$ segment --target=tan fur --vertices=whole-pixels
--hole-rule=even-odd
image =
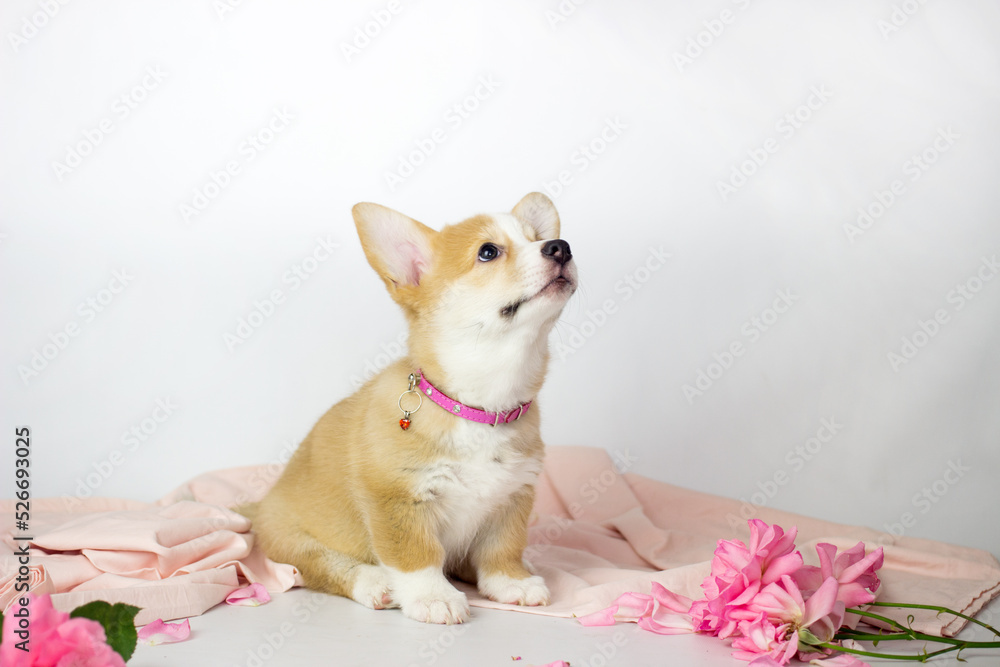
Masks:
[[[435,351],[434,312],[449,307],[449,291],[461,282],[463,289],[495,291],[515,281],[516,244],[503,236],[490,216],[478,216],[436,232],[411,220],[425,238],[432,260],[416,283],[382,254],[366,221],[384,210],[368,203],[354,207],[359,235],[369,261],[385,283],[390,295],[404,310],[410,325],[410,355],[397,361],[324,414],[296,451],[278,482],[253,511],[255,530],[266,554],[275,561],[295,564],[308,587],[351,598],[360,578],[376,571],[362,566],[385,566],[406,574],[432,567],[471,581],[500,574],[521,581],[531,576],[521,561],[535,489],[529,482],[514,490],[487,515],[465,552],[448,554],[441,540],[452,518],[440,504],[433,484],[425,489],[427,471],[461,456],[454,441],[462,420],[424,398],[409,430],[400,429],[397,401],[407,386],[407,376],[419,368],[446,394],[453,378]],[[535,462],[540,470],[543,448],[539,433],[539,411],[537,403],[516,422],[499,425],[505,439],[495,455],[496,462]],[[477,265],[476,250],[485,242],[501,243],[509,250],[502,263],[487,267]],[[521,401],[535,398],[544,378],[544,360],[535,376],[525,379]],[[383,592],[361,602],[375,608],[395,605],[392,589]],[[523,222],[525,241],[539,241],[534,228]],[[471,431],[492,439],[495,432]],[[505,406],[478,406],[487,409],[509,409]],[[451,622],[453,617],[445,614],[439,622]],[[525,199],[538,205],[535,193]]]

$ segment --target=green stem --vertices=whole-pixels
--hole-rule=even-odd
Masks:
[[[864,633],[856,630],[839,630],[833,639],[840,639],[849,638],[857,640],[872,641],[920,640],[954,645],[971,648],[1000,648],[1000,642],[977,642],[937,636],[917,631],[903,625],[892,619],[870,612],[853,609],[846,610],[864,617],[871,618],[884,622],[901,631],[897,633],[883,634]]]
[[[853,608],[849,608],[845,611],[851,613],[864,617],[876,619],[885,623],[905,633],[910,633],[915,632],[910,628],[896,621],[887,617],[874,613]]]
[[[857,641],[866,641],[873,642],[906,640],[911,641],[916,640],[948,644],[964,648],[1000,648],[1000,641],[988,642],[979,642],[969,641],[952,638],[945,638],[918,632],[906,633],[876,634],[841,630],[834,636],[833,640],[851,639]]]
[[[930,610],[939,612],[937,614],[946,613],[959,617],[976,624],[988,630],[1000,638],[1000,631],[993,627],[972,617],[942,606],[906,603],[875,602],[870,603],[870,606],[877,606],[891,608],[909,608]],[[849,612],[855,612],[855,609],[848,609]]]
[[[856,649],[847,648],[831,643],[826,642],[816,645],[823,648],[828,648],[837,651],[870,657],[881,658],[885,659],[924,662],[930,658],[950,652],[963,650],[963,646],[952,646],[929,653],[910,655],[889,654],[873,652]]]
[[[976,642],[932,635],[916,631],[892,619],[872,612],[852,608],[845,610],[857,615],[878,620],[899,631],[885,634],[868,633],[843,627],[834,637],[834,641],[846,639],[875,642],[905,640],[909,641],[917,640],[951,645],[933,652],[910,655],[888,654],[843,647],[828,641],[817,645],[821,647],[863,656],[897,660],[924,662],[930,658],[951,652],[974,648],[1000,648],[1000,641],[984,642]],[[965,615],[947,608],[933,605],[872,602],[872,606],[925,609],[954,615],[976,623],[1000,637],[1000,632],[991,626]]]

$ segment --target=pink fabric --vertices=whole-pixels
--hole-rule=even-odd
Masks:
[[[259,582],[274,594],[302,583],[293,566],[271,562],[255,547],[249,521],[225,508],[260,499],[281,472],[275,465],[238,468],[200,475],[154,504],[126,500],[58,498],[32,500],[32,590],[52,594],[55,607],[65,612],[94,599],[129,603],[143,608],[135,622],[140,625],[158,618],[168,620],[200,614],[248,583]],[[697,599],[718,539],[749,539],[749,529],[739,515],[740,501],[699,493],[629,473],[621,475],[605,451],[593,448],[550,447],[539,485],[526,558],[545,579],[552,593],[552,605],[532,608],[503,605],[480,598],[473,587],[463,584],[472,605],[559,616],[580,616],[606,608],[625,592],[650,593],[654,580],[671,591]],[[846,550],[859,540],[886,548],[879,600],[939,604],[972,615],[1000,592],[1000,563],[987,552],[914,538],[896,538],[870,529],[841,525],[762,507],[756,518],[799,530],[797,545],[808,561],[815,558],[814,544],[826,541]],[[0,541],[0,605],[5,611],[16,598],[17,561],[9,529]],[[915,610],[914,628],[925,632],[953,634],[963,625],[962,621]],[[0,512],[13,513],[13,501],[0,501]]]
[[[259,582],[273,590],[285,590],[300,583],[292,566],[273,563],[254,547],[250,520],[220,506],[182,498],[182,494],[174,491],[173,499],[155,504],[103,498],[81,500],[73,497],[32,499],[30,587],[37,594],[51,593],[54,607],[64,612],[96,599],[132,604],[143,609],[135,619],[138,626],[156,619],[170,620],[201,614],[244,585],[241,581]],[[9,529],[0,543],[0,607],[6,611],[19,595],[15,588],[19,565],[14,552],[16,548]],[[243,470],[219,472],[219,483],[212,486],[236,490],[222,483]],[[13,513],[13,501],[0,501],[0,512]]]

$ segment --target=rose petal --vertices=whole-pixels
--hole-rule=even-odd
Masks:
[[[654,606],[653,597],[650,595],[632,592],[623,594],[614,602],[618,609],[615,615],[618,620],[633,622],[637,619],[647,616],[651,613]]]
[[[845,607],[855,607],[868,604],[874,601],[876,596],[867,589],[856,583],[840,584],[837,598],[844,603]]]
[[[652,616],[648,617],[640,618],[637,623],[640,628],[659,634],[664,635],[689,634],[694,632],[694,626],[689,616],[685,614],[676,614],[667,612],[661,609],[654,612]]]
[[[584,626],[602,626],[613,625],[616,621],[635,622],[640,618],[646,617],[652,612],[654,605],[653,597],[645,594],[629,592],[620,595],[610,607],[581,617],[577,619]]]
[[[805,603],[803,618],[800,625],[807,627],[834,612],[837,600],[839,585],[836,579],[832,577],[828,577],[819,588],[809,598]],[[841,626],[838,622],[836,630]]]
[[[257,606],[268,603],[271,599],[266,589],[261,583],[254,583],[246,587],[236,590],[229,594],[225,600],[227,604],[245,606]]]
[[[846,566],[838,577],[839,581],[847,583],[859,580],[873,591],[879,588],[879,579],[875,572],[882,567],[884,560],[883,548],[879,547],[870,553],[861,557],[856,561]],[[863,553],[864,547],[863,543],[858,544]]]
[[[800,552],[796,551],[776,558],[771,561],[762,577],[762,581],[765,585],[777,581],[784,575],[791,575],[803,567],[803,558]]]
[[[798,623],[805,613],[806,604],[799,589],[790,576],[784,575],[780,581],[768,585],[753,599],[753,611],[765,612],[773,621]],[[834,587],[833,594],[835,599],[836,591],[836,581],[832,579]]]
[[[825,579],[821,568],[815,566],[803,565],[791,575],[801,591],[813,591],[819,588],[819,587]]]
[[[156,645],[183,641],[189,638],[191,631],[189,618],[181,622],[171,623],[166,623],[161,618],[151,622],[138,630],[138,640],[147,645]]]
[[[686,614],[690,612],[693,601],[685,596],[673,592],[667,589],[659,583],[654,581],[651,585],[652,594],[657,603],[673,612]]]
[[[836,576],[834,570],[834,563],[836,559],[837,550],[836,546],[828,543],[818,543],[815,548],[818,556],[823,579],[825,579],[831,576]],[[843,552],[842,557],[849,559],[852,550]],[[841,563],[847,562],[844,559]]]
[[[616,621],[614,615],[618,608],[617,605],[612,605],[611,607],[576,618],[580,624],[587,627],[598,626],[607,626],[614,625]]]

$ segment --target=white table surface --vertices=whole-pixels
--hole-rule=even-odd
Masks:
[[[217,606],[202,616],[191,618],[192,636],[185,642],[151,647],[139,645],[129,667],[198,666],[225,667],[271,667],[324,665],[382,667],[527,667],[564,659],[574,667],[602,667],[608,665],[738,667],[748,664],[731,658],[727,642],[696,635],[660,636],[640,629],[634,624],[587,628],[570,619],[473,607],[470,622],[456,626],[426,625],[407,619],[397,610],[372,611],[346,599],[296,589],[273,597],[271,603],[258,607]],[[963,654],[967,662],[959,664],[952,653],[927,663],[943,667],[997,667],[1000,663],[1000,648]],[[981,614],[981,619],[994,625],[1000,621],[1000,601],[994,600]],[[984,633],[966,630],[970,638],[988,640]],[[914,664],[871,659],[870,664]],[[905,646],[907,653],[917,647]]]

